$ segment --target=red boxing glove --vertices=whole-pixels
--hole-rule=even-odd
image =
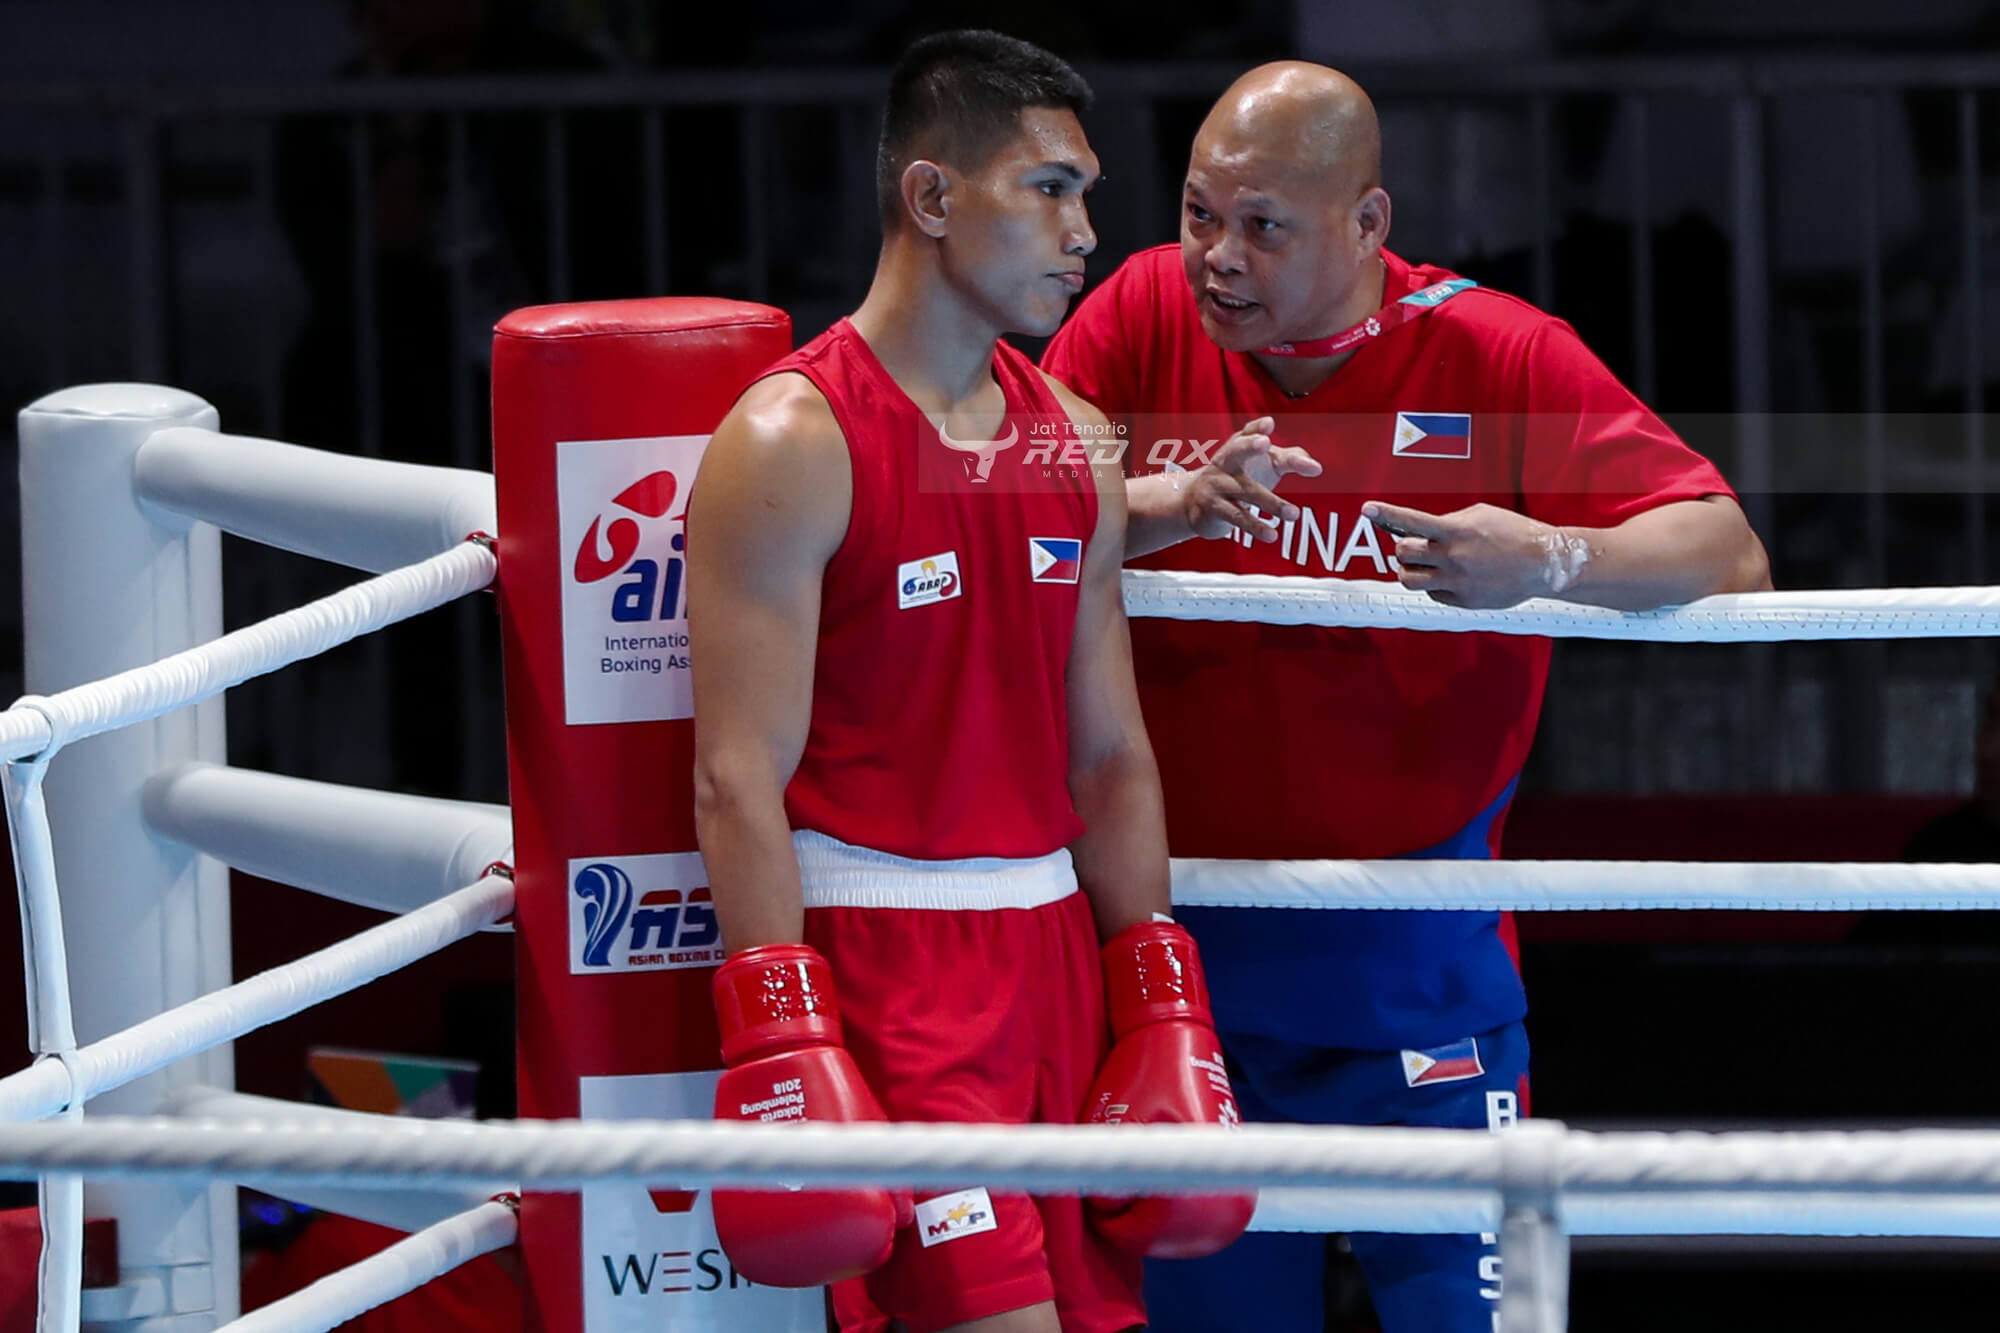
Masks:
[[[772,1123],[886,1121],[885,1115],[842,1043],[839,1012],[828,964],[816,950],[802,944],[755,947],[732,956],[716,971],[713,988],[726,1070],[717,1085],[715,1119]],[[912,1218],[908,1192],[866,1188],[788,1191],[717,1189],[713,1192],[714,1217],[720,1244],[737,1270],[754,1282],[781,1287],[816,1287],[867,1273],[888,1260],[897,1228]]]
[[[1235,1127],[1241,1119],[1219,1049],[1204,978],[1193,939],[1183,927],[1167,920],[1131,925],[1101,949],[1114,1045],[1096,1079],[1085,1108],[1085,1123],[1202,1124]],[[1248,1227],[1257,1199],[1253,1191],[1239,1194],[1149,1196],[1089,1199],[1087,1209],[1093,1228],[1122,1249],[1152,1258],[1192,1258],[1211,1254],[1232,1243]]]

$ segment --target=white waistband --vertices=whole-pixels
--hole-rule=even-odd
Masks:
[[[952,860],[916,860],[848,844],[813,830],[794,830],[793,837],[807,907],[854,907],[941,910],[986,910],[1039,907],[1062,900],[1079,889],[1067,848],[1036,858],[1020,859],[981,857]]]

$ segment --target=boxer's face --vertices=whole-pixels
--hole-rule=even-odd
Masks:
[[[1083,198],[1101,172],[1077,118],[1069,109],[1029,108],[1021,113],[1019,133],[977,171],[956,174],[940,256],[947,278],[1000,330],[1042,337],[1054,333],[1083,284],[1084,259],[1097,245]]]
[[[1206,335],[1227,350],[1243,351],[1334,334],[1372,311],[1351,311],[1361,280],[1374,263],[1387,227],[1387,196],[1377,188],[1356,198],[1352,188],[1323,171],[1310,172],[1259,144],[1205,131],[1196,141],[1184,187],[1181,227],[1182,260]]]

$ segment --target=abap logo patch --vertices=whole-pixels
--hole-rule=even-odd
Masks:
[[[1400,1052],[1406,1085],[1412,1088],[1431,1084],[1455,1082],[1478,1077],[1485,1073],[1475,1038],[1467,1038],[1444,1046],[1422,1050],[1405,1049]]]
[[[1398,411],[1391,452],[1396,456],[1444,459],[1471,459],[1471,415],[1467,413],[1419,413]]]
[[[1044,583],[1077,584],[1081,578],[1083,541],[1075,538],[1029,537],[1032,582]]]
[[[725,955],[704,868],[699,853],[670,854],[572,859],[568,864],[570,963],[571,974],[665,970],[718,965]]]
[[[898,609],[911,609],[955,598],[962,594],[963,586],[955,551],[946,552],[900,564],[896,572]]]
[[[977,1233],[998,1230],[989,1193],[985,1188],[973,1188],[925,1200],[915,1205],[915,1219],[922,1245],[926,1248]]]
[[[708,436],[686,436],[557,443],[557,498],[562,559],[565,720],[570,726],[692,717],[686,617],[684,518],[687,496]]]

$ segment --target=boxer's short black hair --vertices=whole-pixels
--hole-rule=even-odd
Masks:
[[[933,34],[914,43],[903,55],[892,74],[877,156],[878,201],[885,230],[893,228],[901,213],[900,178],[912,160],[931,158],[970,172],[982,168],[1018,129],[1020,114],[1028,108],[1066,108],[1081,115],[1094,99],[1089,85],[1067,62],[1038,46],[994,31],[967,29]]]

